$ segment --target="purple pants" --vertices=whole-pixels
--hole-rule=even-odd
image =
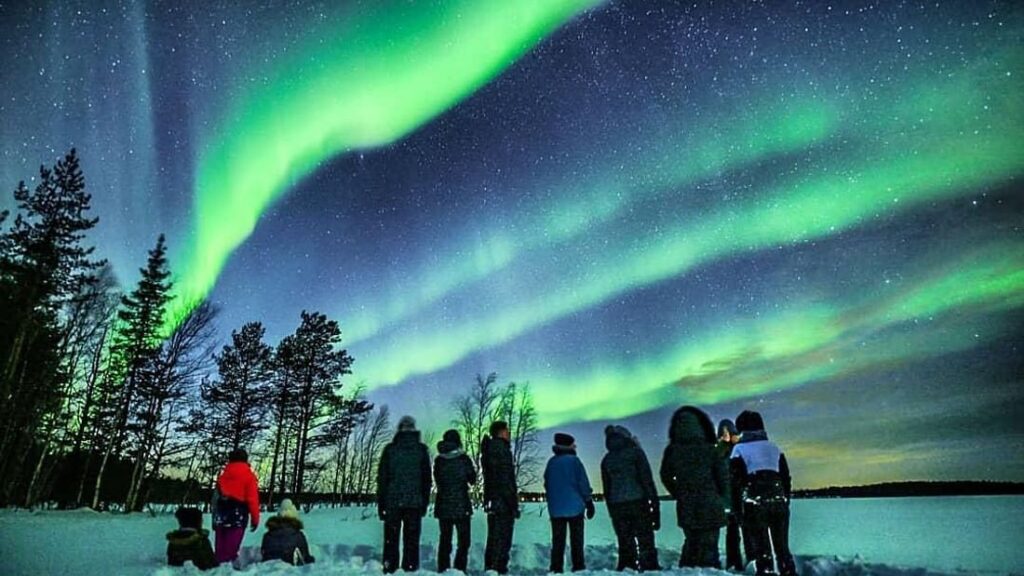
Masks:
[[[245,534],[245,528],[225,527],[217,527],[215,530],[215,554],[217,562],[222,564],[232,562],[237,558],[240,547]]]

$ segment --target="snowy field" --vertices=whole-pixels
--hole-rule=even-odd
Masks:
[[[1024,497],[938,498],[827,500],[801,500],[793,503],[792,542],[803,575],[842,576],[923,576],[960,573],[1024,574]],[[172,516],[98,514],[90,511],[52,512],[0,511],[0,575],[165,575],[198,573],[192,566],[173,570],[165,566],[165,532],[176,526]],[[247,534],[243,547],[244,572],[255,575],[272,574],[379,574],[380,524],[371,508],[317,509],[304,516],[316,564],[304,568],[256,563],[261,532]],[[513,572],[517,574],[544,574],[548,563],[548,524],[541,505],[528,505],[523,518],[516,526]],[[600,505],[597,519],[587,523],[587,563],[593,572],[615,568],[614,539],[605,509]],[[682,536],[674,524],[673,504],[664,503],[664,526],[657,536],[661,562],[666,566],[675,565]],[[474,517],[470,572],[480,572],[485,519],[480,513]],[[423,570],[433,569],[437,522],[428,517],[424,523]],[[230,566],[206,574],[232,574]],[[674,571],[678,574],[694,574],[698,571]]]

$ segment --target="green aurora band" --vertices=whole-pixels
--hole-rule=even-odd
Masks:
[[[346,151],[381,146],[397,140],[453,106],[492,79],[564,22],[598,2],[592,0],[450,0],[438,3],[383,3],[354,15],[334,39],[310,43],[300,59],[281,64],[269,86],[245,95],[231,110],[230,116],[199,158],[195,184],[194,211],[195,229],[182,257],[176,287],[178,295],[167,318],[171,328],[210,292],[233,251],[251,235],[264,211],[297,181],[311,172],[321,162]]]
[[[1008,181],[1024,172],[1024,107],[1021,102],[1024,84],[1014,71],[1024,69],[1024,53],[1018,48],[988,55],[956,74],[924,76],[912,85],[881,94],[872,105],[858,104],[827,121],[829,110],[842,110],[840,106],[820,105],[807,114],[814,129],[785,131],[810,144],[821,140],[818,127],[832,126],[831,137],[849,141],[847,153],[820,161],[763,188],[748,199],[708,213],[696,215],[666,210],[664,220],[645,223],[645,229],[616,232],[608,218],[582,213],[576,201],[553,207],[542,228],[522,234],[527,237],[553,236],[556,243],[561,229],[571,236],[586,230],[613,242],[596,244],[578,258],[589,263],[583,270],[565,270],[559,286],[543,286],[496,313],[431,333],[399,334],[385,348],[363,358],[358,374],[372,387],[391,385],[448,367],[476,351],[506,343],[532,329],[586,309],[633,290],[680,275],[699,266],[737,254],[823,238],[933,202],[948,200]],[[747,162],[746,157],[721,159],[714,151],[728,148],[714,143],[690,156],[722,168]],[[783,142],[784,136],[759,138],[761,124],[738,142]],[[600,214],[613,215],[625,201],[615,198]],[[451,275],[461,278],[475,275],[458,266]],[[551,233],[551,222],[561,222]],[[608,196],[597,190],[595,197]]]

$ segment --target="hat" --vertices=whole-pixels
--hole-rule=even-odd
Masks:
[[[245,449],[241,448],[235,448],[229,453],[228,458],[228,462],[248,462],[248,455]]]
[[[192,507],[182,507],[175,511],[175,516],[181,528],[190,528],[198,530],[202,527],[202,513],[198,508]]]
[[[718,433],[720,437],[723,431],[728,431],[730,435],[738,435],[738,431],[735,425],[732,420],[728,419],[724,419],[719,422],[718,427]]]
[[[736,426],[740,433],[745,432],[765,429],[764,423],[761,416],[757,411],[744,411],[737,417]]]
[[[406,415],[402,416],[398,423],[397,428],[398,432],[407,432],[416,430],[416,421],[412,416]]]
[[[445,431],[442,437],[443,442],[444,441],[458,446],[462,445],[460,433],[454,429],[450,429]]]
[[[291,499],[285,497],[282,501],[278,509],[277,515],[286,518],[297,518],[299,513],[298,510]]]
[[[575,445],[575,441],[574,437],[568,434],[559,432],[554,434],[554,442],[556,446],[571,447]]]
[[[509,430],[509,426],[507,422],[500,420],[492,422],[489,431],[490,436],[498,436],[501,432]]]

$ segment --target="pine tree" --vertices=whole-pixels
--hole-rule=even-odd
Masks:
[[[72,150],[51,169],[41,167],[38,185],[30,192],[22,181],[13,193],[17,208],[12,226],[0,234],[0,392],[0,502],[10,502],[14,487],[20,484],[22,467],[30,451],[34,449],[37,433],[43,420],[62,406],[61,390],[70,378],[60,356],[65,342],[63,308],[88,283],[94,280],[96,270],[103,264],[90,259],[94,248],[85,246],[85,233],[97,224],[97,219],[88,217],[92,197],[85,192],[85,183],[76,152]],[[7,212],[0,216],[0,223],[6,222]]]
[[[273,349],[263,341],[265,330],[260,322],[251,322],[232,332],[232,343],[224,347],[220,354],[215,357],[218,368],[219,380],[202,385],[202,396],[209,415],[210,424],[207,432],[213,445],[223,447],[221,451],[252,445],[259,433],[269,427],[266,421],[272,395],[273,359]]]
[[[130,432],[138,434],[140,428],[138,422],[131,422],[132,408],[139,399],[137,394],[146,379],[153,379],[156,375],[158,354],[165,311],[170,298],[171,283],[166,254],[165,238],[161,233],[154,248],[149,251],[146,267],[140,270],[141,277],[136,287],[130,294],[123,296],[117,315],[118,325],[115,333],[108,363],[108,373],[104,383],[115,388],[107,396],[112,405],[107,423],[109,438],[100,467],[93,498],[93,507],[97,506],[104,476],[111,454],[119,454]]]
[[[294,404],[296,412],[293,476],[292,492],[298,494],[303,491],[309,455],[317,445],[316,431],[330,420],[342,407],[339,398],[342,376],[349,374],[353,360],[344,349],[336,350],[341,341],[341,331],[336,321],[330,320],[323,314],[302,311],[300,325],[294,334],[287,336],[279,346],[279,357],[285,360],[280,369],[286,371],[294,387]]]

